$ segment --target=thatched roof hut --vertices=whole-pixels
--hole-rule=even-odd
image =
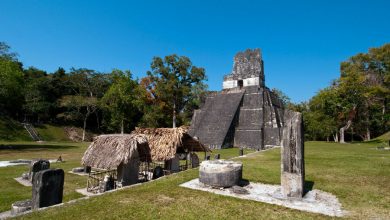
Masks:
[[[191,136],[187,133],[188,129],[187,127],[181,127],[177,128],[136,128],[131,134],[145,135],[149,144],[152,160],[157,161],[165,161],[174,158],[176,153],[179,152],[191,151],[198,152],[210,152],[209,148],[205,146]]]
[[[84,154],[82,161],[83,166],[89,166],[97,168],[106,169],[115,169],[121,164],[126,164],[130,162],[133,157],[138,157],[144,159],[150,158],[150,149],[146,138],[144,135],[130,134],[120,135],[122,134],[116,134],[112,135],[102,135],[95,137],[93,142],[90,145]]]

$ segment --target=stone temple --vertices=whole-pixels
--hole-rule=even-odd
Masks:
[[[260,150],[274,146],[280,146],[283,128],[283,116],[284,112],[282,101],[272,92],[265,85],[264,66],[260,49],[248,50],[238,53],[234,58],[234,63],[232,73],[224,76],[223,89],[221,92],[210,94],[201,108],[195,111],[192,120],[189,132],[193,137],[197,137],[200,142],[213,149],[233,147],[248,148]]]

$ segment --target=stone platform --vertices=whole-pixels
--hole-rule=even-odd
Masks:
[[[28,180],[24,179],[21,177],[16,177],[18,178],[14,178],[17,182],[24,186],[32,186],[32,183]]]
[[[252,200],[286,207],[299,210],[333,216],[342,217],[348,213],[342,209],[341,205],[336,196],[326,192],[318,190],[309,191],[302,199],[291,198],[287,199],[282,196],[280,185],[272,185],[257,183],[251,183],[243,188],[247,190],[249,194],[238,194],[233,192],[228,188],[213,188],[199,182],[199,179],[195,179],[180,185],[182,187],[209,192],[221,195],[229,196],[248,200]]]

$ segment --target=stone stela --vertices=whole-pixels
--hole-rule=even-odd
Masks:
[[[34,176],[32,188],[32,209],[37,209],[42,207],[46,207],[61,203],[62,203],[63,194],[64,176],[64,171],[61,169],[50,169],[44,170],[39,172]]]
[[[285,117],[285,125],[283,131],[283,136],[281,152],[281,182],[282,192],[283,196],[287,197],[302,198],[304,194],[305,177],[304,156],[304,142],[303,123],[302,114],[300,113],[287,110],[284,115]]]
[[[265,86],[264,63],[259,49],[251,50],[249,49],[243,52],[239,52],[234,58],[234,63],[232,73],[225,76],[223,83],[223,91],[209,95],[203,105],[199,110],[195,110],[189,131],[190,135],[198,138],[200,142],[212,149],[216,149],[232,147],[249,148],[259,150],[274,146],[280,146],[283,121],[283,104],[279,98]]]
[[[34,177],[38,171],[46,170],[50,168],[50,162],[48,160],[44,160],[40,159],[39,160],[35,160],[31,161],[30,166],[29,179],[32,183]]]

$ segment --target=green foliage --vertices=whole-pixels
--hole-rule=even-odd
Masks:
[[[368,140],[373,136],[377,136],[389,130],[390,113],[389,108],[390,86],[389,82],[390,76],[390,44],[386,44],[381,47],[370,49],[368,53],[361,53],[351,57],[346,61],[341,63],[340,69],[341,73],[340,78],[334,81],[332,85],[318,92],[310,101],[307,109],[304,114],[305,120],[306,137],[310,140],[327,139],[332,135],[337,141],[338,132],[340,128],[345,128],[354,132],[351,136],[356,135],[362,140]]]
[[[11,118],[4,116],[0,116],[0,140],[15,141],[26,141],[31,140],[31,138],[27,132],[21,124],[15,121]]]
[[[26,114],[32,116],[36,116],[38,123],[41,119],[48,120],[50,117],[49,113],[51,109],[54,108],[56,103],[52,103],[51,93],[52,89],[51,84],[51,80],[47,76],[46,72],[37,69],[32,67],[28,68],[30,69],[25,70],[25,84],[26,84],[24,92],[25,92],[25,103],[23,107]]]
[[[108,90],[104,95],[100,101],[100,104],[104,110],[106,114],[105,120],[108,130],[115,131],[119,131],[124,132],[125,128],[128,133],[134,128],[139,120],[141,113],[139,110],[143,103],[139,101],[139,90],[137,81],[133,80],[130,71],[113,70],[111,74],[112,79],[112,83]]]
[[[285,93],[280,90],[276,88],[274,88],[270,91],[279,98],[282,102],[285,108],[289,108],[290,105],[292,105],[291,100]]]
[[[18,62],[16,58],[16,54],[9,51],[9,46],[2,42],[0,42],[0,113],[7,113],[14,116],[16,112],[17,114],[23,103],[23,89],[24,85],[22,67],[21,63]]]
[[[163,59],[159,57],[154,57],[151,66],[152,71],[148,71],[148,81],[143,88],[149,93],[153,93],[149,96],[153,101],[154,108],[147,108],[148,112],[145,112],[144,122],[149,125],[160,124],[160,126],[168,127],[171,123],[169,123],[169,117],[165,117],[164,115],[172,117],[173,126],[176,127],[176,118],[179,124],[184,124],[188,119],[189,115],[184,113],[193,110],[193,106],[197,102],[191,98],[196,98],[200,96],[205,87],[202,83],[206,78],[204,69],[192,65],[190,59],[184,56],[170,55]],[[162,115],[158,112],[165,113]]]

